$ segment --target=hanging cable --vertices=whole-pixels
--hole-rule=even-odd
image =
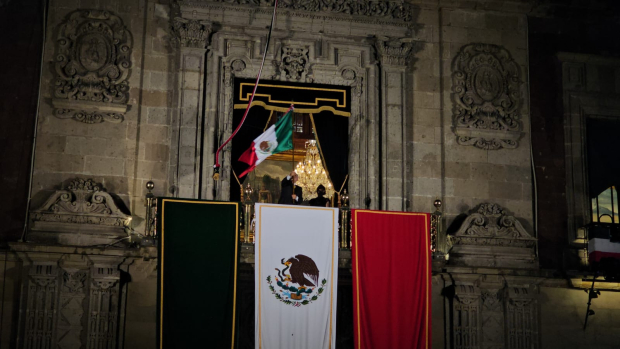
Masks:
[[[229,143],[239,130],[243,124],[247,116],[252,104],[260,79],[267,53],[276,17],[276,11],[278,3],[278,0],[275,0],[273,12],[271,22],[268,33],[260,67],[254,87],[254,88],[247,106],[243,117],[241,121],[237,127],[228,139],[217,149],[215,157],[213,180],[219,180],[219,170],[220,166],[219,159],[219,154],[226,144]]]

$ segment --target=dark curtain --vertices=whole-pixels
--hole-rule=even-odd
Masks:
[[[231,160],[233,170],[238,175],[248,168],[247,164],[238,160],[242,153],[250,147],[254,139],[263,133],[266,124],[269,118],[270,112],[259,106],[255,106],[251,108],[244,124],[232,141]],[[230,197],[230,201],[240,201],[240,192],[239,187],[231,172]],[[246,109],[235,109],[233,115],[233,130],[238,126]],[[246,176],[239,179],[242,184]],[[273,118],[278,113],[274,112]]]
[[[315,130],[315,134],[317,138],[326,168],[335,190],[339,191],[345,181],[348,174],[348,160],[349,154],[348,127],[349,117],[337,116],[328,111],[325,111],[318,114],[313,115]],[[347,182],[343,188],[347,188],[348,184],[348,178]]]
[[[611,186],[620,186],[620,140],[617,135],[620,135],[620,122],[606,119],[602,119],[588,118],[586,122],[588,159],[587,160],[589,178],[588,179],[590,197],[595,198],[603,191]]]

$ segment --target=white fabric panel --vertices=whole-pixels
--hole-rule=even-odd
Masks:
[[[255,349],[308,349],[335,348],[336,314],[338,268],[338,209],[267,204],[256,204],[255,261],[256,323]],[[300,283],[305,284],[305,292],[300,294],[303,299],[296,299],[298,292],[291,292],[290,287],[300,290]],[[318,285],[308,285],[318,278]]]

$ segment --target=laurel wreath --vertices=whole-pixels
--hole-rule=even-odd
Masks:
[[[272,293],[279,300],[284,303],[288,305],[292,305],[298,307],[302,305],[306,305],[311,303],[317,300],[320,295],[324,292],[327,282],[326,278],[321,281],[321,286],[317,290],[317,295],[311,296],[310,300],[296,301],[290,301],[292,300],[282,298],[276,291],[272,283],[271,276],[267,276],[266,280]],[[293,286],[287,286],[277,279],[277,285],[281,288],[289,291],[298,295],[305,293],[310,294],[314,291],[310,290],[300,290]]]

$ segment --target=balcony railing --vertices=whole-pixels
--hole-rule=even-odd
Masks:
[[[437,209],[431,214],[430,231],[430,244],[429,249],[433,252],[446,254],[446,240],[445,233],[442,228],[442,224],[441,201],[436,199],[434,204]],[[244,207],[244,214],[240,224],[240,241],[247,244],[253,244],[255,227],[254,221],[255,217],[254,210],[254,203],[247,203],[243,205]],[[340,207],[339,214],[339,238],[341,250],[346,250],[351,248],[351,222],[350,207]]]

